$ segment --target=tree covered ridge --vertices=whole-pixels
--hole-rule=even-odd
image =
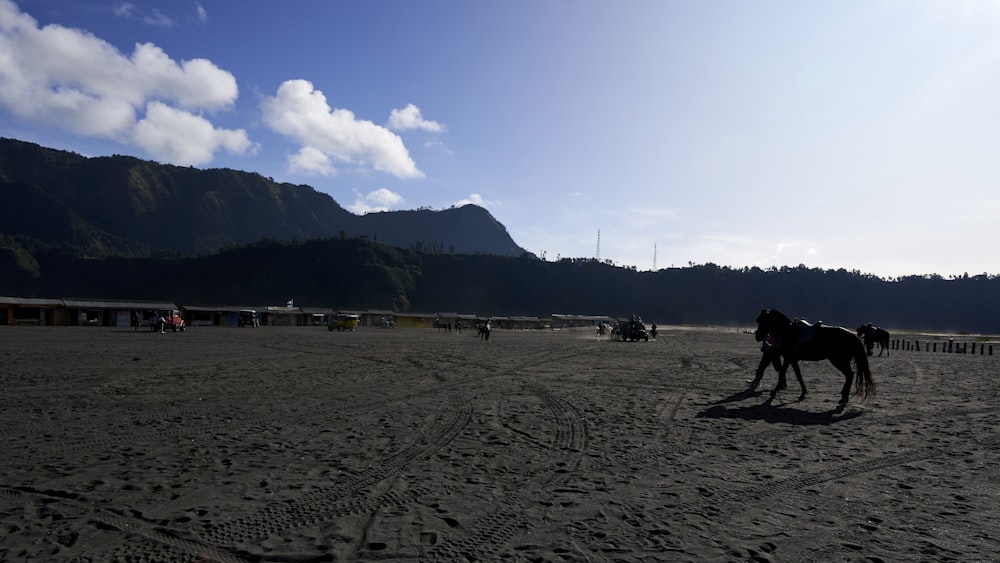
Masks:
[[[775,308],[791,316],[853,328],[868,321],[890,330],[929,330],[947,332],[1000,333],[999,278],[986,275],[946,279],[940,276],[911,276],[890,280],[846,270],[823,270],[801,266],[769,269],[727,267],[708,264],[643,272],[589,259],[566,259],[550,262],[527,257],[430,253],[396,247],[369,240],[335,238],[294,242],[264,241],[203,256],[86,259],[54,251],[39,252],[33,273],[11,251],[0,252],[0,294],[18,296],[161,300],[193,305],[281,304],[293,297],[297,305],[351,309],[382,309],[426,313],[444,311],[496,316],[568,314],[626,316],[634,313],[661,324],[749,326],[762,308]]]
[[[12,139],[0,139],[0,205],[12,219],[0,225],[0,232],[29,252],[45,248],[59,248],[77,255],[95,257],[126,256],[150,257],[158,253],[174,253],[187,256],[205,254],[266,239],[295,240],[362,237],[406,248],[413,246],[442,252],[481,253],[519,256],[525,253],[487,210],[473,205],[435,211],[424,209],[354,215],[329,196],[306,185],[280,183],[256,173],[225,169],[200,169],[161,164],[123,155],[90,158]]]

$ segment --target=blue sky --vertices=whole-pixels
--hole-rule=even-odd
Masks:
[[[473,201],[491,211],[520,246],[547,259],[586,256],[644,270],[710,262],[736,267],[799,266],[855,270],[882,276],[1000,273],[1000,102],[1000,2],[983,0],[691,1],[649,0],[358,1],[0,0],[0,134],[90,156],[121,154],[201,168],[225,167],[258,172],[279,181],[310,185],[356,213],[386,209],[445,208]]]

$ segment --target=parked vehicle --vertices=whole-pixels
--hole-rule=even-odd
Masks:
[[[646,328],[641,318],[637,315],[633,315],[628,321],[619,321],[618,328],[622,341],[630,341],[634,342],[638,340],[643,340],[648,342],[649,338]]]
[[[164,321],[164,330],[170,329],[174,332],[182,331],[186,331],[186,324],[184,320],[181,316],[179,310],[174,310],[168,311],[163,315]]]
[[[360,319],[358,315],[354,314],[349,314],[338,313],[334,317],[328,324],[328,330],[332,331],[334,330],[343,331],[347,330],[352,331],[356,330],[360,323]]]
[[[251,327],[255,328],[260,326],[260,319],[256,310],[248,309],[239,310],[238,319],[238,327]]]

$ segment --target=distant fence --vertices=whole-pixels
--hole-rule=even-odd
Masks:
[[[922,342],[918,340],[892,339],[890,345],[890,350],[913,351],[918,352],[922,351],[934,353],[938,352],[947,353],[966,354],[993,355],[993,344],[989,343],[965,342],[956,342],[952,339],[945,341],[928,341]]]

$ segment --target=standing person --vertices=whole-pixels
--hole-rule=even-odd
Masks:
[[[755,378],[747,381],[752,389],[756,388],[760,382],[768,365],[773,365],[776,371],[781,372],[781,356],[776,345],[776,339],[772,333],[768,333],[762,342],[761,351],[762,349],[762,356],[755,373]]]
[[[139,326],[140,322],[139,318],[139,314],[137,311],[133,311],[132,316],[132,323],[134,330],[134,331],[138,331]]]
[[[654,322],[651,326],[651,330],[650,333],[651,337],[655,339],[657,334],[657,326]]]

